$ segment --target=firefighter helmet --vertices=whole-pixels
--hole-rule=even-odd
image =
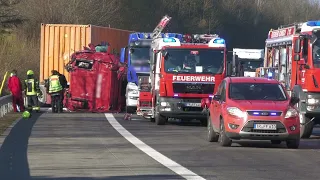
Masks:
[[[33,75],[35,73],[31,70],[28,70],[27,73],[27,75]]]
[[[24,111],[22,115],[23,118],[30,118],[31,115],[29,111]]]

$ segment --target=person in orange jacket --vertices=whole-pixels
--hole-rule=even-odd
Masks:
[[[19,108],[20,112],[22,112],[25,110],[24,106],[24,102],[22,94],[22,85],[20,80],[17,76],[17,71],[15,70],[13,70],[8,81],[8,88],[11,92],[12,96],[12,104],[14,112],[18,112],[18,110],[17,105]]]

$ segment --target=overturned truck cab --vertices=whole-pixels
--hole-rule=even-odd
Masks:
[[[66,107],[71,111],[98,112],[120,112],[125,106],[126,67],[122,66],[117,55],[110,52],[110,45],[106,43],[102,45],[95,46],[91,44],[83,50],[76,52],[72,55],[71,60],[66,66],[67,71],[70,73],[70,86],[66,93]]]

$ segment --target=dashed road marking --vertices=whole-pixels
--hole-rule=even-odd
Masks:
[[[186,168],[167,157],[162,154],[146,144],[139,139],[137,138],[128,131],[116,120],[112,114],[108,113],[105,114],[105,115],[108,121],[113,127],[115,129],[126,139],[131,143],[137,147],[139,149],[157,161],[177,174],[188,180],[205,180],[204,178],[198,175]]]

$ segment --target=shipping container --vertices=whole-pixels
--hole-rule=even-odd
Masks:
[[[65,70],[64,66],[68,63],[72,54],[76,51],[82,50],[83,46],[87,46],[90,42],[96,45],[104,41],[110,43],[112,49],[119,53],[121,48],[127,46],[129,35],[132,31],[111,28],[107,27],[103,27],[91,25],[84,25],[62,24],[41,24],[41,31],[40,54],[40,76],[39,81],[41,82],[49,77],[52,69],[56,70],[65,75],[69,83],[70,78],[69,73]]]

